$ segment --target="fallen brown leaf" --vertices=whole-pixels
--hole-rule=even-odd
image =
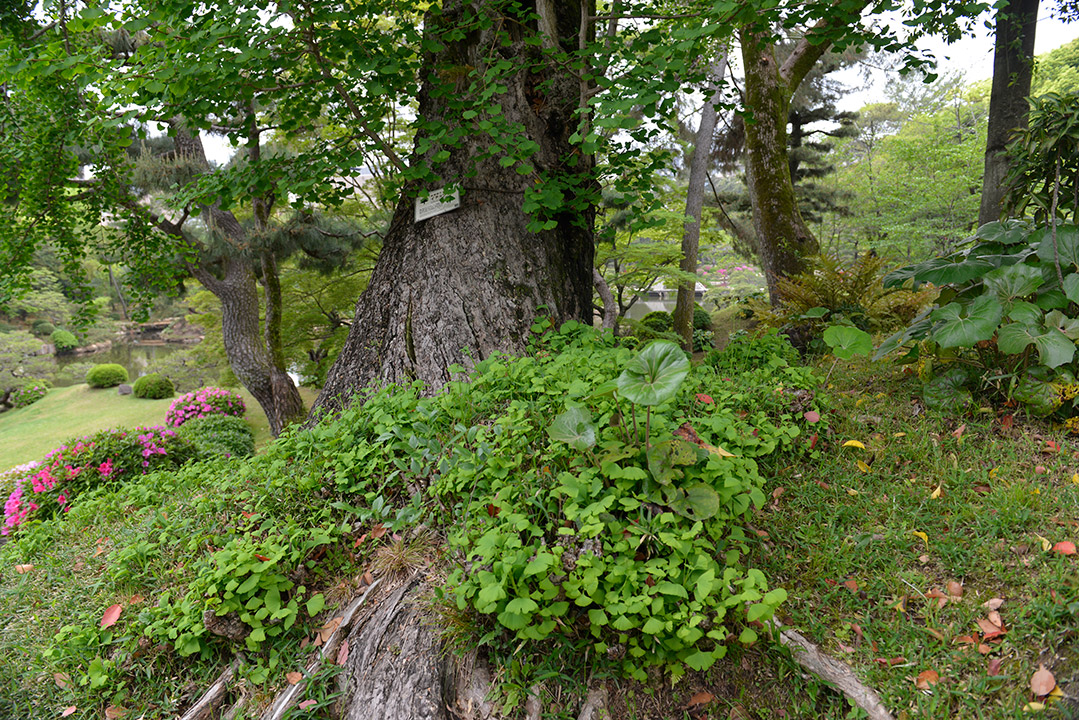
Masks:
[[[993,658],[988,661],[987,670],[987,676],[997,676],[1000,674],[1001,658]]]
[[[715,696],[708,692],[702,691],[693,695],[686,704],[686,709],[691,709],[698,708],[711,702],[715,699]]]
[[[857,581],[853,579],[843,581],[843,585],[849,590],[854,593],[858,593],[859,587]]]
[[[302,681],[303,677],[302,673],[297,671],[293,671],[286,674],[286,679],[289,685],[295,685]]]
[[[961,598],[963,595],[964,588],[962,582],[954,581],[948,581],[946,585],[946,590],[949,596],[956,599]]]
[[[929,690],[931,686],[938,684],[940,679],[939,674],[935,671],[930,669],[922,672],[916,677],[915,681],[916,687],[922,690]]]
[[[70,677],[67,673],[54,673],[53,675],[55,683],[60,689],[69,689],[74,686]]]
[[[105,709],[105,717],[109,720],[115,720],[123,717],[129,713],[127,709],[120,706],[110,706]]]
[[[997,610],[1004,604],[1004,600],[1000,598],[992,598],[981,605],[990,610]]]
[[[1035,672],[1030,681],[1030,688],[1032,693],[1036,696],[1045,696],[1052,692],[1056,686],[1056,681],[1053,673],[1048,670],[1044,666],[1040,666],[1038,671]]]
[[[33,570],[34,566],[31,564],[19,564],[14,566],[15,571],[20,575],[25,574]]]
[[[905,657],[901,656],[889,658],[876,658],[875,660],[882,665],[887,666],[893,666],[906,663],[907,661]]]
[[[977,648],[978,652],[983,655],[988,655],[993,650],[988,644],[980,643]]]

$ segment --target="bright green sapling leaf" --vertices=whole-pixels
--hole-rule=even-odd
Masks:
[[[872,338],[868,333],[855,327],[840,325],[832,325],[823,332],[823,340],[829,346],[836,357],[847,361],[856,355],[869,355],[873,350]]]
[[[582,452],[596,446],[596,427],[593,423],[590,413],[580,407],[572,407],[557,416],[547,430],[549,435],[554,441],[563,442],[577,450]]]
[[[992,338],[1002,318],[1003,312],[1000,302],[991,295],[981,295],[969,305],[962,305],[958,303],[951,303],[934,311],[931,315],[932,319],[941,323],[934,331],[932,339],[943,347],[971,347],[978,342]]]
[[[618,379],[618,388],[622,396],[639,405],[650,406],[658,405],[672,398],[690,371],[690,364],[684,352],[674,343],[667,341],[656,341],[650,344],[631,360]]]

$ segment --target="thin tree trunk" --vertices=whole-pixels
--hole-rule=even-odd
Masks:
[[[1003,183],[1008,171],[1008,158],[1005,151],[1013,131],[1027,127],[1028,103],[1032,79],[1035,40],[1039,0],[1008,0],[1007,4],[997,10],[993,77],[990,101],[983,181],[978,223],[980,225],[1000,219],[1005,191]]]
[[[498,142],[477,129],[459,147],[434,145],[424,153],[413,152],[410,165],[429,164],[439,150],[450,151],[449,160],[437,166],[442,180],[423,187],[426,191],[459,182],[460,208],[416,223],[413,198],[406,191],[400,200],[369,285],[359,300],[346,344],[331,370],[315,408],[329,412],[344,407],[364,386],[419,379],[432,391],[449,380],[451,365],[468,367],[495,352],[523,352],[535,317],[547,315],[557,323],[572,319],[590,323],[592,314],[593,210],[555,216],[554,227],[535,233],[526,229],[531,219],[523,207],[526,189],[539,188],[544,176],[568,178],[567,188],[589,179],[593,160],[576,152],[569,140],[575,129],[580,80],[562,65],[542,62],[542,51],[519,37],[501,52],[520,68],[505,80],[506,92],[493,97],[506,121],[517,123],[540,150],[528,161],[538,172],[524,176],[499,164],[501,152],[482,160],[475,159]],[[456,82],[452,70],[464,66],[483,72],[488,48],[499,46],[491,31],[478,31],[426,55],[418,111],[428,121],[455,128],[472,124],[454,112],[446,83]],[[544,27],[556,27],[559,42],[574,50],[581,20],[581,0],[547,4]],[[435,33],[461,13],[463,2],[455,0],[429,12],[425,25]],[[493,23],[494,30],[509,26],[527,36],[516,17]],[[481,2],[481,12],[497,14],[505,10],[495,2]],[[416,142],[428,144],[422,134]]]
[[[687,189],[686,214],[692,221],[684,225],[680,268],[683,272],[692,274],[694,281],[678,286],[674,318],[674,331],[682,337],[684,350],[691,353],[694,348],[693,338],[696,276],[698,261],[699,240],[705,184],[708,178],[708,166],[718,114],[716,106],[721,100],[720,90],[727,67],[727,54],[725,50],[710,69],[710,85],[702,112],[701,122],[695,138],[691,159],[691,170]]]
[[[263,256],[263,279],[267,294],[267,324],[265,335],[260,331],[260,312],[256,279],[252,264],[245,252],[250,240],[247,232],[232,213],[215,206],[201,206],[202,215],[212,231],[219,232],[234,250],[224,261],[224,273],[216,276],[209,266],[201,264],[191,269],[195,277],[221,301],[223,337],[227,357],[234,374],[255,398],[267,417],[271,434],[277,437],[288,423],[302,420],[304,416],[302,400],[295,385],[285,370],[280,337],[280,287],[276,264],[271,256],[269,263]],[[188,131],[181,120],[174,123],[177,153],[192,158],[208,170],[209,164],[200,138]],[[169,226],[166,231],[181,232],[177,226]]]

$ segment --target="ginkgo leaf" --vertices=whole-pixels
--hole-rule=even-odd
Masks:
[[[872,468],[868,464],[861,460],[858,460],[856,463],[857,467],[864,473],[868,473],[872,472]]]
[[[942,485],[939,485],[931,492],[930,497],[932,499],[939,499],[942,495]]]
[[[1036,536],[1040,542],[1043,551],[1048,552],[1052,549],[1053,545],[1049,540],[1042,536],[1036,534]]]
[[[854,447],[858,448],[865,449],[865,445],[857,440],[848,440],[842,444],[842,447]]]
[[[122,611],[122,606],[118,604],[114,604],[107,608],[101,619],[100,624],[101,629],[110,627],[116,623]]]
[[[927,550],[929,546],[929,539],[927,534],[923,532],[915,530],[916,531],[911,531],[913,535],[923,540],[923,541],[925,543]]]

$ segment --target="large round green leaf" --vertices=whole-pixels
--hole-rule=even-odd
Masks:
[[[985,241],[1001,243],[1007,245],[1017,244],[1026,240],[1030,230],[1028,222],[1020,220],[1010,219],[1002,222],[996,221],[985,224],[978,228],[975,237]]]
[[[1019,299],[1031,294],[1044,283],[1044,279],[1040,270],[1036,266],[1021,264],[998,268],[984,275],[983,282],[1003,302]]]
[[[967,411],[973,404],[972,394],[965,386],[969,381],[965,370],[961,368],[952,368],[927,382],[923,388],[923,398],[927,406],[938,411],[950,413]]]
[[[941,323],[934,330],[932,339],[943,347],[972,347],[978,342],[992,338],[1001,320],[1003,313],[1002,305],[997,298],[991,295],[981,295],[970,304],[950,303],[934,311],[931,316],[933,320]]]
[[[1040,364],[1053,368],[1071,361],[1075,353],[1075,344],[1059,329],[1055,327],[1046,328],[1038,326],[1031,326],[1020,323],[1011,323],[1001,328],[998,334],[998,349],[1002,352],[1010,354],[1018,354],[1033,342],[1038,350]]]
[[[823,332],[823,340],[831,349],[834,355],[839,359],[848,360],[857,355],[869,355],[873,350],[872,338],[868,333],[855,327],[839,325],[832,325]]]
[[[1031,244],[1038,246],[1038,256],[1041,260],[1052,263],[1058,257],[1063,271],[1068,274],[1079,267],[1079,229],[1074,225],[1062,225],[1057,227],[1056,234],[1056,247],[1054,251],[1053,233],[1052,229],[1047,227],[1040,228],[1031,234]]]
[[[994,269],[996,265],[985,260],[968,258],[961,254],[955,254],[947,257],[936,258],[890,272],[883,279],[884,287],[900,287],[907,280],[913,280],[914,289],[925,283],[939,285],[964,283],[979,278],[986,273]]]
[[[690,370],[690,364],[684,352],[674,343],[667,341],[655,341],[649,345],[630,361],[626,368],[617,380],[619,393],[638,405],[653,406],[660,404],[673,397]]]
[[[591,415],[584,409],[577,407],[571,407],[556,417],[548,429],[548,433],[553,440],[563,442],[577,450],[582,452],[596,446],[596,427],[592,422]]]

